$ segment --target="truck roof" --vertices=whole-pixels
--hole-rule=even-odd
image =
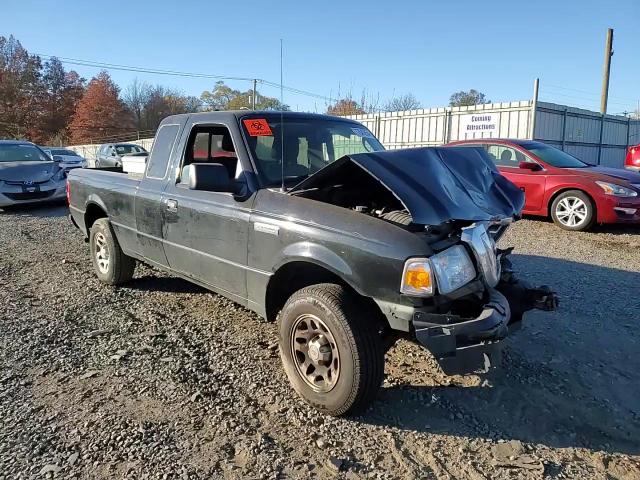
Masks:
[[[166,119],[183,120],[189,117],[194,117],[201,121],[208,121],[206,120],[217,121],[226,120],[228,121],[235,120],[248,115],[255,116],[280,114],[281,112],[273,110],[260,110],[256,111],[252,110],[230,110],[226,111],[217,111],[181,114],[168,117]],[[336,120],[354,123],[358,123],[353,120],[341,117],[313,113],[284,111],[282,114],[286,119],[306,119],[329,120]]]
[[[33,143],[27,140],[22,140],[4,139],[0,139],[0,145],[21,145],[28,144],[33,145]]]

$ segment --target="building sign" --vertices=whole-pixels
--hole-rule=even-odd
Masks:
[[[468,138],[483,137],[485,132],[490,137],[497,133],[498,129],[498,113],[474,113],[474,114],[460,115],[459,126],[460,124],[459,134],[461,138]],[[477,133],[481,135],[474,135]]]

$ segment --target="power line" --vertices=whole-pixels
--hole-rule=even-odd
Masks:
[[[279,88],[281,84],[254,77],[244,77],[201,73],[149,68],[120,64],[111,63],[57,56],[39,53],[34,54],[47,59],[57,58],[61,63],[73,65],[124,71],[172,76],[196,78],[206,78],[222,80],[247,81],[251,82],[255,81],[264,85]],[[312,92],[288,86],[282,86],[283,89],[289,92],[324,100],[331,102],[336,101],[333,98]]]

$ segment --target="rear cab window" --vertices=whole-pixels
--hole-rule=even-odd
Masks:
[[[162,125],[158,131],[147,162],[146,175],[147,178],[163,179],[166,175],[169,159],[180,128],[180,124],[169,124]]]

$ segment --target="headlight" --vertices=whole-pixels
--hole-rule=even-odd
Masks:
[[[424,258],[415,258],[407,260],[405,264],[400,291],[405,294],[425,297],[434,295],[436,283],[440,293],[447,294],[465,285],[475,278],[476,273],[468,253],[463,246],[457,245],[435,255],[428,259]]]
[[[56,173],[53,177],[54,180],[57,181],[61,181],[65,179],[67,175],[67,173],[65,169],[60,169],[60,171]]]
[[[447,294],[465,285],[475,278],[476,274],[473,264],[465,248],[460,245],[456,245],[431,257],[431,261],[435,274],[437,286],[440,293]]]
[[[604,190],[605,194],[610,195],[622,197],[634,197],[638,195],[637,191],[612,183],[605,182],[599,181],[594,182],[597,184]]]

